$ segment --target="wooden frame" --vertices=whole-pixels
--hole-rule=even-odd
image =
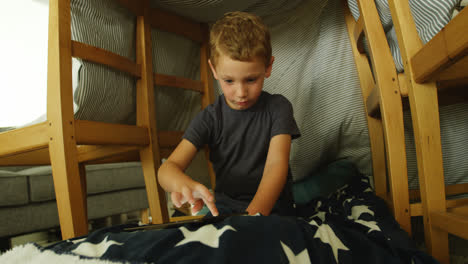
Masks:
[[[62,236],[65,239],[87,234],[88,230],[86,198],[86,184],[85,165],[89,164],[141,160],[150,210],[153,223],[161,223],[176,219],[169,219],[165,193],[158,184],[157,173],[161,158],[167,156],[181,139],[182,131],[158,131],[155,116],[154,85],[156,84],[193,90],[202,93],[202,107],[206,106],[213,101],[213,80],[208,68],[208,33],[207,26],[172,14],[150,8],[148,0],[138,2],[122,0],[117,1],[136,15],[136,62],[111,52],[82,43],[71,40],[70,0],[49,0],[49,29],[47,103],[47,121],[36,125],[0,133],[0,165],[38,165],[51,164]],[[104,65],[129,74],[137,79],[137,124],[134,126],[79,120],[74,119],[72,85],[72,56]],[[201,82],[175,76],[162,75],[153,73],[151,33],[151,27],[180,34],[201,44],[201,62]],[[170,22],[161,24],[161,17]]]
[[[447,232],[468,239],[468,199],[446,200],[446,194],[455,194],[468,193],[468,184],[445,186],[443,169],[438,106],[439,98],[444,98],[450,88],[452,93],[459,92],[462,98],[466,99],[466,89],[459,89],[468,84],[467,62],[468,58],[468,35],[466,30],[468,23],[468,12],[466,8],[426,45],[421,44],[412,16],[408,0],[388,0],[397,35],[405,71],[397,76],[395,68],[374,1],[361,1],[359,7],[361,16],[357,22],[352,17],[347,6],[345,16],[354,56],[361,83],[367,113],[369,129],[373,159],[376,193],[387,201],[401,227],[411,234],[410,217],[423,215],[426,245],[431,254],[442,263],[449,263],[448,240]],[[404,144],[401,137],[395,135],[403,135],[401,104],[401,97],[408,97],[414,130],[420,186],[420,191],[408,191],[406,161],[402,159],[392,163],[392,156],[397,155],[389,147],[401,144],[398,154],[405,157]],[[361,44],[362,34],[366,36],[375,79],[375,84]],[[388,180],[390,192],[387,192],[386,177],[383,155],[387,157]],[[401,166],[406,169],[398,175],[391,172],[399,169],[394,166]],[[422,199],[420,203],[409,203],[409,197]],[[458,101],[440,99],[446,103]]]

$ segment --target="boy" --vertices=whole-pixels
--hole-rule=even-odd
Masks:
[[[159,183],[166,191],[171,192],[171,198],[175,206],[180,207],[183,203],[188,202],[193,205],[192,212],[198,212],[205,204],[213,215],[236,213],[247,211],[251,215],[257,214],[268,215],[272,212],[285,215],[294,215],[289,162],[291,140],[300,136],[298,128],[294,119],[292,106],[286,98],[280,95],[273,95],[262,91],[264,79],[270,77],[274,59],[272,55],[269,31],[258,16],[242,12],[229,12],[214,24],[210,33],[210,45],[211,53],[209,64],[215,79],[219,82],[223,92],[212,105],[208,106],[195,117],[185,132],[182,140],[166,162],[161,165],[158,174]],[[206,187],[190,178],[184,172],[195,155],[206,143],[210,149],[210,159],[216,174],[215,198]]]

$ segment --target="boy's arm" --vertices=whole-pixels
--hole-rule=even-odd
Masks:
[[[289,157],[291,142],[291,135],[287,134],[281,134],[273,137],[270,142],[268,154],[262,178],[256,193],[253,199],[247,208],[247,212],[251,215],[258,213],[265,215],[269,215],[281,193],[286,182],[288,173]]]
[[[214,204],[214,198],[210,191],[202,184],[193,180],[186,174],[184,172],[195,156],[197,152],[196,148],[190,141],[183,139],[165,162],[161,165],[158,171],[158,177],[159,183],[166,191],[171,193],[171,197],[174,203],[179,208],[183,203],[188,202],[193,205],[197,200],[202,199],[214,216],[217,215],[217,210]]]

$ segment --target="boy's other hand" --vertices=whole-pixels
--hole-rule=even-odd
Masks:
[[[171,192],[171,199],[173,203],[176,207],[180,207],[187,202],[192,205],[192,214],[193,214],[201,210],[204,204],[208,207],[213,216],[217,216],[219,214],[217,208],[216,208],[213,194],[203,185],[199,183],[197,183],[192,186],[183,186],[180,192]]]

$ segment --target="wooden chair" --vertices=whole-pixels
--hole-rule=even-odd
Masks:
[[[122,0],[118,1],[137,16],[136,27],[136,62],[102,49],[71,40],[70,16],[70,0],[49,0],[49,45],[48,50],[47,121],[31,126],[0,133],[0,165],[40,165],[51,164],[59,216],[63,240],[88,233],[85,164],[141,160],[150,209],[153,223],[169,222],[165,193],[158,184],[156,174],[159,167],[161,158],[167,156],[181,139],[182,132],[172,131],[158,131],[155,117],[154,84],[195,90],[202,93],[202,107],[206,106],[213,101],[213,81],[208,68],[208,41],[207,26],[174,15],[149,8],[149,1],[135,1]],[[114,124],[74,119],[73,107],[72,79],[72,56],[111,67],[127,73],[137,79],[136,99],[137,103],[137,125]],[[153,69],[151,45],[151,26],[183,35],[201,44],[201,82],[173,76],[154,74]]]
[[[445,104],[467,100],[468,70],[468,35],[466,29],[468,25],[468,9],[464,10],[427,44],[423,45],[416,30],[409,5],[408,0],[389,0],[390,7],[406,72],[396,75],[374,2],[372,1],[359,1],[361,16],[356,24],[348,11],[346,18],[354,55],[361,82],[367,113],[381,113],[379,121],[368,118],[377,194],[385,199],[392,208],[396,219],[407,232],[411,234],[410,217],[423,215],[426,244],[430,253],[442,263],[449,263],[448,232],[468,240],[468,199],[447,200],[446,195],[468,193],[468,184],[461,184],[445,186],[443,168],[439,116],[439,100]],[[402,143],[399,135],[397,141],[389,139],[389,133],[403,133],[395,131],[402,129],[400,104],[396,94],[408,98],[412,116],[417,155],[420,190],[407,190],[407,174],[396,175],[391,173],[399,166],[391,161],[394,154],[390,148]],[[374,82],[360,40],[365,32],[370,49],[377,89],[372,89]],[[390,194],[387,194],[385,182],[385,165],[383,157],[386,149],[387,165],[389,172]],[[414,200],[419,198],[422,202],[409,204],[408,199]],[[394,100],[397,108],[387,107]],[[398,148],[400,155],[405,155],[404,149]],[[382,143],[382,133],[385,139],[385,149]],[[406,170],[406,166],[401,158],[400,163]],[[387,88],[379,87],[386,83]],[[384,133],[380,127],[381,120]]]
[[[406,154],[405,146],[403,116],[402,92],[399,84],[403,75],[398,76],[374,1],[364,4],[360,1],[360,12],[361,16],[356,23],[347,6],[345,6],[345,16],[356,65],[359,75],[362,93],[366,111],[372,156],[375,192],[380,197],[386,200],[393,213],[395,218],[406,232],[411,233],[411,228]],[[364,50],[363,42],[364,32],[366,37],[371,56],[372,70]],[[388,184],[387,181],[387,170],[388,172]]]

